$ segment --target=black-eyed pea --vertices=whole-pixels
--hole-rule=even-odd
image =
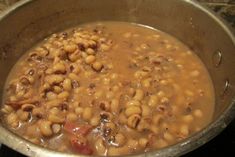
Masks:
[[[30,112],[31,111],[35,108],[35,105],[31,104],[25,104],[21,106],[21,109],[24,111]]]
[[[63,88],[64,90],[69,91],[72,89],[72,84],[71,79],[67,78],[63,81]]]
[[[52,122],[53,123],[63,123],[65,121],[64,117],[60,116],[61,115],[49,114],[48,116],[48,120]]]
[[[151,86],[151,84],[152,78],[146,78],[148,79],[144,79],[141,83],[143,87],[147,87],[146,88]]]
[[[78,116],[74,113],[71,112],[67,114],[66,119],[68,121],[76,121],[78,118]]]
[[[68,44],[64,46],[64,50],[69,53],[72,53],[76,51],[78,47],[77,46],[76,44]]]
[[[142,132],[143,131],[150,130],[150,126],[149,122],[142,118],[139,123],[137,127],[137,131]]]
[[[78,75],[74,73],[69,73],[68,77],[72,80],[74,80],[78,81],[79,79]]]
[[[85,63],[88,64],[92,64],[94,61],[95,63],[96,57],[93,55],[88,55],[85,59]]]
[[[93,70],[95,70],[97,72],[101,71],[103,67],[103,64],[100,62],[97,61],[93,63],[92,66]]]
[[[140,147],[145,148],[148,146],[149,142],[147,138],[140,138],[138,141]]]
[[[127,120],[127,124],[130,128],[134,128],[135,129],[138,125],[140,121],[141,118],[140,115],[136,114],[134,114],[130,116]]]
[[[141,105],[140,101],[136,100],[131,100],[129,101],[128,101],[126,105],[127,107],[132,106],[141,106]]]
[[[121,133],[119,133],[115,135],[115,139],[114,144],[119,147],[123,146],[126,142],[126,137]]]
[[[47,92],[46,94],[47,100],[53,100],[57,98],[57,94],[54,94],[56,93],[49,91],[51,92]]]
[[[159,100],[158,96],[154,95],[151,95],[149,99],[148,104],[150,107],[156,107],[159,101]]]
[[[13,127],[13,128],[17,128],[19,125],[19,119],[16,113],[12,112],[13,113],[8,114],[6,120],[7,124]]]
[[[195,109],[197,110],[193,111],[193,115],[197,118],[202,118],[203,116],[203,114],[201,110],[199,109]]]
[[[147,105],[143,105],[141,106],[142,110],[142,115],[143,117],[147,117],[151,115],[151,110],[149,106]]]
[[[62,82],[64,79],[62,75],[49,75],[45,77],[45,82],[49,83],[50,85],[54,84],[58,84]]]
[[[144,93],[143,90],[139,89],[138,88],[135,92],[135,94],[133,98],[135,100],[141,101],[144,97]]]
[[[70,53],[68,57],[71,62],[74,62],[78,60],[80,56],[79,57],[79,53],[72,53],[71,55]]]
[[[110,111],[110,103],[107,101],[101,101],[99,104],[100,109],[104,111]]]
[[[84,110],[84,108],[80,107],[76,107],[75,109],[75,113],[78,115],[82,115],[82,114]]]
[[[60,62],[56,63],[53,67],[53,71],[54,73],[58,73],[62,74],[66,73],[66,68],[64,64],[65,63]]]
[[[13,108],[12,107],[8,105],[4,105],[2,109],[1,108],[1,112],[7,114],[13,111]]]
[[[95,53],[95,51],[91,48],[87,48],[86,51],[87,54],[90,55],[94,55]]]
[[[182,121],[189,124],[193,122],[194,118],[192,115],[184,115],[186,116],[182,116]]]
[[[85,107],[83,113],[82,118],[85,120],[89,120],[92,116],[92,108],[90,107]]]
[[[106,147],[102,138],[98,138],[98,139],[95,143],[95,147],[97,154],[101,156],[105,156],[106,154]]]
[[[179,131],[180,133],[184,138],[188,136],[189,134],[189,129],[188,125],[184,124],[180,126]]]
[[[60,133],[61,129],[61,128],[60,124],[53,124],[52,126],[52,130],[54,134],[56,134]]]
[[[43,108],[41,107],[36,107],[38,108],[34,108],[32,111],[32,115],[38,118],[42,118],[44,116],[45,112]]]
[[[53,124],[49,121],[45,120],[41,121],[40,120],[39,127],[40,131],[42,135],[47,137],[52,135],[53,134],[51,126]]]
[[[128,107],[125,111],[126,116],[128,117],[134,114],[141,114],[142,111],[141,110],[140,106],[132,106]]]
[[[92,126],[98,126],[100,123],[100,117],[98,116],[93,116],[95,117],[91,118],[90,123]]]
[[[62,88],[59,86],[53,86],[53,91],[57,94],[58,94],[62,92]]]
[[[69,96],[69,93],[66,91],[61,92],[60,94],[58,94],[57,98],[60,99],[66,100]]]
[[[21,121],[26,121],[30,118],[29,115],[30,117],[29,113],[29,112],[24,111],[20,109],[19,110],[18,109],[16,113],[17,115]]]

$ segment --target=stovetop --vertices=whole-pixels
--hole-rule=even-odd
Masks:
[[[235,119],[223,132],[213,139],[199,148],[183,156],[186,157],[199,157],[220,156],[234,156],[231,154],[235,154]],[[197,0],[200,2],[204,5],[206,5],[209,7],[225,19],[234,29],[234,34],[235,32],[235,0]],[[11,149],[4,145],[3,144],[0,148],[0,157],[25,157],[25,156]],[[0,0],[0,11],[6,8],[13,3],[20,0]]]

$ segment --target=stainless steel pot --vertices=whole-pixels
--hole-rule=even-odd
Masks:
[[[11,68],[20,56],[27,50],[35,44],[52,33],[83,23],[88,22],[108,20],[115,21],[125,21],[139,23],[157,28],[170,34],[178,38],[194,50],[204,63],[208,70],[212,78],[214,84],[216,96],[216,106],[213,121],[204,130],[177,144],[158,151],[154,151],[143,154],[133,155],[137,156],[178,156],[186,153],[202,145],[211,139],[223,130],[233,118],[235,115],[235,105],[234,101],[235,95],[234,87],[235,83],[235,38],[227,26],[218,18],[212,13],[194,1],[186,0],[90,0],[23,0],[4,12],[0,17],[0,77],[0,97],[2,97],[3,87],[7,76]],[[0,141],[15,150],[29,156],[41,157],[60,156],[76,156],[74,155],[56,152],[33,144],[23,139],[10,131],[0,122]]]

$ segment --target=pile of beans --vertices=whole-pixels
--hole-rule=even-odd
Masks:
[[[186,138],[193,133],[202,129],[211,119],[213,112],[213,88],[208,74],[199,59],[185,46],[167,34],[136,25],[124,23],[107,22],[102,24],[94,23],[64,31],[50,36],[23,56],[13,69],[9,77],[6,87],[4,103],[1,109],[4,121],[10,129],[32,142],[55,150],[90,155],[121,155],[144,152],[155,149],[159,149],[176,143]]]

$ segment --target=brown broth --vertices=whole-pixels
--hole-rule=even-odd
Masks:
[[[66,152],[72,152],[80,154],[107,155],[121,155],[146,152],[150,150],[162,148],[176,143],[200,130],[211,122],[214,110],[214,92],[212,82],[206,68],[197,56],[185,45],[172,36],[160,31],[140,25],[121,22],[102,22],[98,23],[90,23],[55,34],[46,39],[27,52],[16,64],[9,75],[5,92],[3,106],[1,110],[4,114],[4,120],[10,129],[34,143],[56,150]]]

